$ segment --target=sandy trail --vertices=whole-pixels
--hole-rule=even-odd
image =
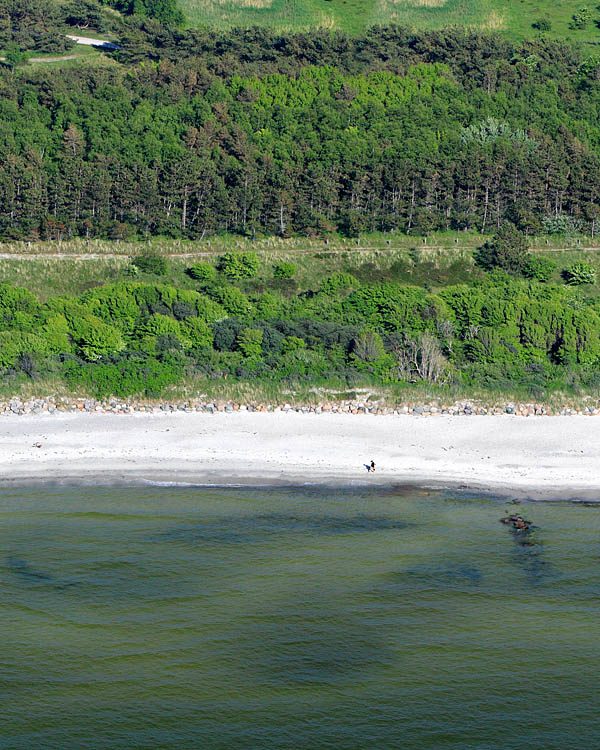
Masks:
[[[282,413],[184,413],[115,415],[79,414],[2,417],[0,421],[0,475],[4,483],[82,480],[87,482],[154,481],[216,484],[389,483],[427,483],[431,485],[489,490],[521,497],[585,497],[600,500],[600,420],[592,417],[436,417]],[[372,459],[376,462],[376,474],[369,474],[363,466]]]

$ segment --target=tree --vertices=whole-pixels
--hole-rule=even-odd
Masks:
[[[105,3],[129,15],[134,15],[147,16],[158,20],[167,25],[177,25],[183,23],[184,19],[183,13],[177,7],[176,0],[105,0]]]
[[[486,270],[491,270],[495,268],[499,268],[513,274],[520,274],[525,267],[529,257],[527,240],[525,234],[521,232],[511,223],[505,222],[496,235],[475,251],[474,258],[477,265]]]
[[[409,337],[397,342],[394,346],[394,352],[397,357],[397,367],[399,379],[411,382],[421,380],[431,383],[437,383],[443,381],[448,374],[448,363],[441,350],[438,340],[429,333],[425,333],[415,338]]]
[[[13,43],[6,46],[5,55],[5,64],[10,68],[14,70],[17,67],[25,64],[30,56],[30,52],[20,49],[18,45]]]
[[[80,30],[86,29],[90,27],[97,31],[102,31],[104,26],[104,20],[98,5],[90,0],[72,0],[65,5],[63,10],[65,23],[72,26],[76,26]]]

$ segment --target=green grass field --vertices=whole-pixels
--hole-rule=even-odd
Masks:
[[[584,30],[570,30],[569,25],[573,13],[586,4],[583,0],[479,0],[215,0],[178,0],[190,26],[207,25],[222,28],[237,26],[265,25],[282,30],[296,30],[319,26],[356,33],[372,25],[393,23],[421,28],[439,28],[451,24],[483,30],[499,30],[514,38],[523,38],[537,33],[531,24],[538,18],[547,18],[552,26],[549,37],[571,37],[585,42],[600,40],[600,30],[593,21],[600,18],[600,12],[593,3],[590,7],[593,19]]]
[[[217,237],[201,242],[183,242],[156,238],[150,243],[97,241],[45,242],[28,245],[22,242],[2,243],[0,247],[0,281],[28,288],[42,300],[62,294],[75,295],[102,284],[120,281],[140,281],[172,284],[181,288],[197,288],[198,284],[185,271],[198,260],[216,263],[222,252],[252,250],[258,254],[261,264],[258,277],[242,284],[250,296],[274,288],[288,295],[317,288],[324,277],[336,271],[350,272],[362,282],[394,282],[419,285],[435,290],[448,285],[471,281],[482,273],[473,265],[472,252],[484,242],[482,236],[475,233],[433,233],[427,238],[397,234],[366,234],[358,244],[356,240],[332,238],[327,245],[323,240],[302,238],[245,240],[228,236]],[[600,297],[600,243],[589,238],[541,238],[531,238],[530,249],[552,259],[557,266],[552,279],[561,284],[561,270],[576,261],[583,260],[597,269],[596,283],[579,288],[587,296]],[[130,258],[149,250],[168,258],[168,274],[163,276],[141,273],[133,278],[128,273]],[[290,261],[298,267],[293,282],[273,279],[273,266],[283,261]]]

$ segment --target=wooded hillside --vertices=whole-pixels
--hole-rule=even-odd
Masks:
[[[566,44],[540,40],[514,45],[499,37],[449,30],[442,33],[414,33],[395,28],[375,29],[358,40],[321,32],[280,37],[258,30],[221,36],[211,32],[176,32],[145,21],[123,36],[119,65],[57,69],[21,67],[0,72],[0,144],[4,157],[0,170],[0,237],[57,238],[73,235],[118,237],[151,234],[196,237],[219,231],[272,234],[341,232],[354,235],[363,230],[428,231],[439,228],[494,230],[507,218],[529,233],[564,228],[595,232],[599,197],[599,64]]]

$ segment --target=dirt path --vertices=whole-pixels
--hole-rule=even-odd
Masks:
[[[65,253],[61,252],[31,253],[14,253],[0,253],[0,259],[19,259],[23,260],[32,259],[57,259],[62,260],[66,259],[77,260],[97,260],[102,258],[115,259],[128,259],[134,254],[122,253]],[[342,247],[321,249],[309,248],[304,250],[298,249],[293,252],[300,254],[317,252],[321,254],[360,253],[375,251],[383,251],[392,252],[403,248],[390,247],[386,248],[366,246],[353,248]],[[164,253],[165,258],[181,259],[192,258],[210,258],[221,254],[226,251],[220,248],[219,250],[182,253]],[[456,246],[450,249],[463,250],[472,250],[473,248]],[[448,249],[446,248],[429,247],[429,249]],[[256,251],[260,253],[269,251],[270,249]]]
[[[118,259],[127,260],[134,254],[128,253],[75,253],[53,252],[40,253],[0,252],[0,260],[7,260],[14,259],[18,260],[45,259],[70,260],[82,261],[104,259]],[[349,253],[357,254],[375,251],[392,252],[408,248],[388,247],[361,246],[352,248],[344,247],[329,247],[321,249],[315,248],[299,249],[292,251],[299,254],[306,253],[332,254]],[[191,252],[185,253],[166,253],[163,257],[175,259],[210,258],[225,252],[224,248],[219,250]],[[600,251],[600,247],[564,248],[531,248],[530,252],[562,252],[570,250],[577,250],[593,252]],[[450,250],[471,251],[476,249],[472,246],[454,246],[448,247],[423,245],[422,249],[435,250]],[[256,251],[269,253],[270,248]]]
[[[66,55],[68,56],[56,57],[51,57],[29,58],[27,62],[35,63],[54,62],[58,62],[72,60],[77,58],[77,55]]]

